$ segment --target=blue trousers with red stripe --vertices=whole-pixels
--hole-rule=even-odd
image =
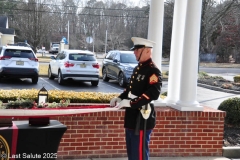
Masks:
[[[140,130],[139,136],[134,134],[135,131],[130,129],[125,129],[125,133],[126,143],[127,150],[128,160],[143,160],[143,130]],[[153,130],[147,130],[146,132],[145,145],[145,149],[144,153],[146,158],[146,160],[149,160],[149,149],[150,135],[152,131]]]

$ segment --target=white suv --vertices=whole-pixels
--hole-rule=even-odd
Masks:
[[[39,75],[39,63],[37,58],[34,52],[31,48],[22,46],[4,46],[0,47],[0,78],[31,78],[33,84],[37,84]]]
[[[58,82],[60,85],[64,84],[64,80],[69,79],[84,81],[90,81],[93,86],[97,86],[99,82],[99,65],[93,53],[89,51],[77,50],[63,50],[55,57],[56,56],[51,56],[51,60],[49,64],[48,73],[48,75],[49,79],[53,79],[56,77],[58,78]]]

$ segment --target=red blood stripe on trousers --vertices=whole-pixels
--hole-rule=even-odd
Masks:
[[[144,160],[142,159],[143,155],[143,130],[140,130],[139,137],[139,160]]]

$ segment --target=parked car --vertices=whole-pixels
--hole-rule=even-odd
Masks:
[[[103,81],[109,81],[109,79],[117,80],[120,86],[123,87],[127,84],[128,84],[133,71],[133,70],[138,63],[133,52],[134,51],[126,51],[112,50],[114,51],[109,51],[105,58],[103,59],[102,70]]]
[[[51,60],[49,64],[48,73],[48,75],[49,79],[53,79],[57,77],[58,78],[58,82],[60,85],[64,84],[64,81],[68,79],[78,80],[83,81],[90,81],[92,85],[93,86],[97,86],[99,82],[99,65],[93,53],[89,51],[77,50],[63,50],[59,53],[58,53],[56,57],[55,56],[51,56]]]
[[[39,63],[37,58],[34,52],[30,47],[18,46],[4,46],[0,47],[0,78],[30,78],[32,79],[32,83],[35,84],[38,82],[39,72]]]
[[[50,48],[49,53],[53,54],[58,53],[60,45],[60,42],[50,42]]]

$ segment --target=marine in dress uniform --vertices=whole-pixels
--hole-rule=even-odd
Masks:
[[[149,57],[141,54],[147,53],[143,49],[148,49],[153,47],[154,42],[142,38],[136,37],[131,37],[135,47],[130,49],[133,50],[136,57],[139,62],[137,66],[134,69],[129,84],[124,91],[124,92],[118,96],[120,97],[114,98],[110,101],[110,106],[115,106],[117,102],[120,104],[116,107],[125,107],[125,115],[124,122],[128,160],[144,160],[143,157],[145,157],[145,160],[148,160],[149,156],[149,147],[150,135],[156,123],[156,116],[153,104],[150,102],[159,98],[160,93],[162,85],[162,79],[161,72],[154,63],[151,58],[152,49],[150,49],[150,53]],[[146,131],[144,132],[144,123],[146,120]],[[143,133],[145,132],[145,137],[143,137]],[[142,145],[145,144],[145,147]]]

